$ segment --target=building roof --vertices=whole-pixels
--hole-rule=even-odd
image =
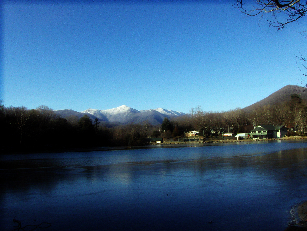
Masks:
[[[245,137],[249,135],[249,133],[239,133],[234,137]]]
[[[253,129],[252,132],[255,131],[262,131],[266,130],[267,131],[272,131],[279,130],[284,126],[280,125],[276,126],[272,125],[259,125]]]
[[[278,125],[280,126],[275,126],[276,129],[279,130],[283,128],[285,128],[285,126],[283,125]]]

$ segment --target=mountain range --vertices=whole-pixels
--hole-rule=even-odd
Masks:
[[[268,96],[261,100],[251,105],[244,108],[243,109],[247,112],[252,111],[257,108],[267,105],[274,105],[283,102],[289,101],[291,100],[291,96],[295,94],[299,96],[302,100],[307,101],[307,88],[294,85],[288,85],[284,87]]]
[[[165,118],[172,118],[180,116],[187,115],[187,114],[170,110],[162,109],[162,108],[146,110],[139,110],[123,105],[116,108],[106,110],[90,109],[80,112],[72,110],[59,110],[55,111],[59,116],[66,118],[73,116],[74,117],[80,118],[85,115],[87,115],[93,120],[97,118],[100,122],[107,124],[119,124],[142,123],[147,122],[153,125],[158,125],[162,123]],[[300,96],[303,100],[307,101],[307,88],[294,85],[288,85],[266,97],[262,100],[255,103],[247,107],[243,108],[246,112],[252,111],[257,108],[267,105],[273,105],[278,103],[287,101],[291,99],[291,95],[296,94]]]
[[[121,124],[138,123],[147,122],[153,125],[158,125],[162,123],[165,118],[171,118],[181,116],[186,114],[184,113],[171,110],[162,109],[162,108],[146,110],[139,110],[123,105],[118,107],[110,109],[105,110],[93,109],[88,109],[84,111],[80,112],[68,109],[64,110],[58,110],[54,112],[62,117],[67,118],[71,116],[76,116],[74,117],[80,118],[85,115],[88,115],[93,121],[96,117],[100,122],[102,122],[113,124]]]

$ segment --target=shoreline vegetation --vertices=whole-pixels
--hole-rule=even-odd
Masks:
[[[307,136],[287,136],[282,138],[264,139],[254,139],[256,140],[250,139],[239,139],[241,140],[233,139],[207,139],[204,141],[189,141],[185,142],[173,141],[169,141],[163,142],[164,145],[179,144],[198,144],[196,143],[203,144],[210,144],[229,143],[248,142],[260,142],[267,141],[286,140],[303,140],[307,139]],[[158,145],[156,144],[151,144],[154,145]]]
[[[167,148],[190,147],[196,147],[226,144],[242,143],[249,144],[262,142],[279,141],[277,140],[284,141],[307,141],[307,136],[287,136],[287,137],[271,139],[255,139],[257,140],[249,139],[239,139],[241,140],[233,139],[207,139],[203,142],[201,138],[199,141],[165,141],[160,144],[153,143],[144,145],[125,145],[103,146],[73,147],[58,147],[52,148],[54,147],[45,148],[37,147],[39,148],[32,147],[28,147],[21,149],[2,149],[0,154],[20,154],[43,153],[51,153],[74,152],[81,152],[104,151],[120,150],[137,149],[160,148]]]
[[[199,107],[191,110],[191,114],[169,118],[165,117],[161,123],[153,125],[148,121],[134,121],[129,124],[115,123],[111,123],[95,118],[88,114],[82,116],[72,115],[62,116],[46,106],[41,106],[36,109],[28,109],[24,107],[5,107],[0,104],[0,124],[2,135],[0,142],[0,153],[26,153],[74,151],[90,151],[94,149],[102,150],[149,147],[148,144],[157,145],[164,147],[170,147],[174,145],[192,146],[199,145],[217,145],[222,143],[239,142],[254,142],[254,140],[237,140],[234,136],[240,133],[250,133],[255,126],[268,124],[283,125],[288,129],[287,134],[288,137],[306,135],[307,109],[307,102],[297,94],[292,94],[289,99],[275,104],[252,109],[237,109],[225,112],[208,112],[202,111]],[[224,137],[226,133],[232,134],[232,137]],[[196,132],[191,136],[190,131]],[[157,141],[162,143],[156,144]]]

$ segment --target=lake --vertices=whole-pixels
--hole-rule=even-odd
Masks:
[[[273,141],[272,142],[238,143],[196,147],[157,148],[105,151],[4,155],[0,156],[0,230],[85,230],[194,230],[247,230],[251,231],[268,230],[284,230],[291,220],[290,209],[295,205],[307,199],[307,142]]]

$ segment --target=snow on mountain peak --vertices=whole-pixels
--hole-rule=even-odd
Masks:
[[[166,117],[170,118],[176,116],[184,115],[184,113],[179,112],[165,109],[161,108],[147,110],[143,110],[139,111],[125,105],[123,105],[118,107],[110,109],[104,110],[92,109],[88,109],[78,114],[81,117],[83,113],[94,117],[90,118],[97,118],[102,121],[119,123],[127,124],[128,123],[139,123],[143,121],[151,121],[152,124],[158,124],[162,123],[163,119]],[[68,114],[65,110],[65,116],[68,116],[69,112]],[[74,112],[77,113],[79,112]]]
[[[161,113],[167,112],[166,111],[166,110],[162,108],[158,108],[155,110]]]
[[[116,108],[117,109],[121,111],[126,111],[132,108],[125,105],[122,105]]]
[[[167,110],[162,108],[159,108],[155,109],[156,111],[162,114],[170,115],[171,116],[176,115],[176,116],[180,115],[184,114],[183,113],[171,110]]]
[[[115,108],[104,110],[105,113],[112,114],[124,113],[133,112],[138,112],[138,110],[132,108],[125,105],[123,105]]]

